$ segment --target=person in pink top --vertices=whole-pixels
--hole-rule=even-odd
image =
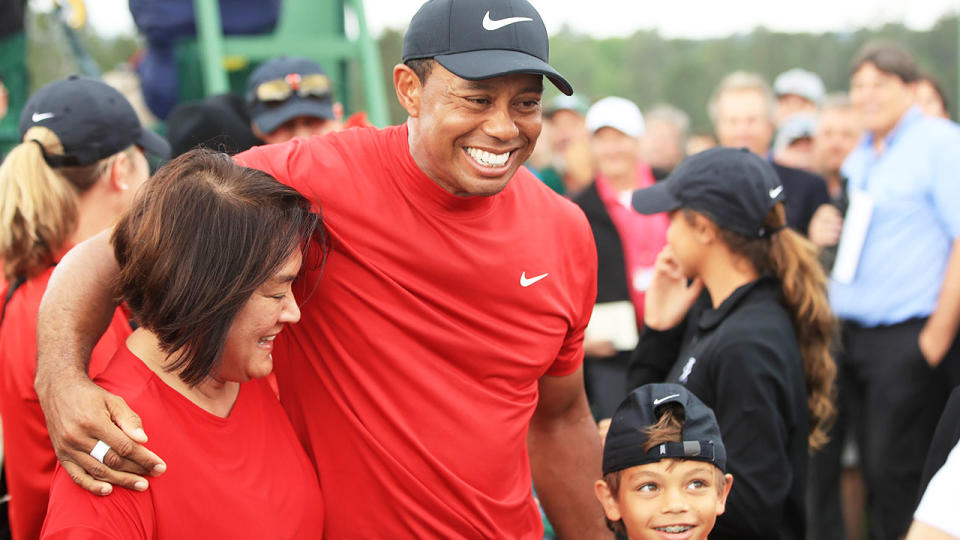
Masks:
[[[596,418],[609,418],[627,394],[626,376],[631,352],[636,343],[636,338],[627,343],[614,328],[630,328],[639,332],[643,318],[644,295],[657,255],[666,243],[667,216],[663,214],[648,216],[635,213],[629,205],[633,191],[653,185],[655,181],[651,169],[640,157],[640,143],[645,131],[644,117],[636,104],[622,97],[607,97],[596,102],[587,112],[586,122],[591,135],[591,144],[598,172],[593,183],[573,199],[583,210],[590,224],[597,248],[598,278],[594,320],[586,333],[584,346],[586,355],[584,371],[587,394]]]

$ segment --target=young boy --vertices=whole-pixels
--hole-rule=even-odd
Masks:
[[[683,386],[675,384],[647,384],[633,391],[620,405],[612,419],[603,450],[603,480],[598,480],[595,486],[596,495],[604,508],[609,526],[614,532],[631,540],[651,539],[698,540],[706,539],[718,516],[724,512],[726,500],[732,486],[733,476],[725,473],[726,455],[714,413]]]

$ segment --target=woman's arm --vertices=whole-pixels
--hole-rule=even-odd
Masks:
[[[41,540],[147,540],[153,537],[156,529],[156,517],[150,494],[121,490],[109,497],[98,497],[73,484],[64,469],[58,469],[52,480],[49,505],[41,536]]]

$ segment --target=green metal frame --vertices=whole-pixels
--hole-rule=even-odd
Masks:
[[[256,63],[279,55],[293,55],[311,58],[329,69],[336,65],[341,99],[346,99],[346,62],[352,59],[358,60],[362,70],[366,112],[371,122],[379,126],[388,125],[389,116],[378,45],[367,30],[362,0],[287,0],[283,3],[278,27],[273,34],[249,36],[223,36],[218,0],[194,0],[196,14],[199,50],[205,94],[210,95],[229,91],[228,77],[223,60],[229,57],[242,57]],[[345,9],[350,9],[357,18],[358,34],[357,39],[348,39],[344,29]]]

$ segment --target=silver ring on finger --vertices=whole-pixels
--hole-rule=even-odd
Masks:
[[[104,458],[106,454],[110,449],[110,446],[101,440],[98,440],[94,447],[89,453],[92,457],[103,463]]]

